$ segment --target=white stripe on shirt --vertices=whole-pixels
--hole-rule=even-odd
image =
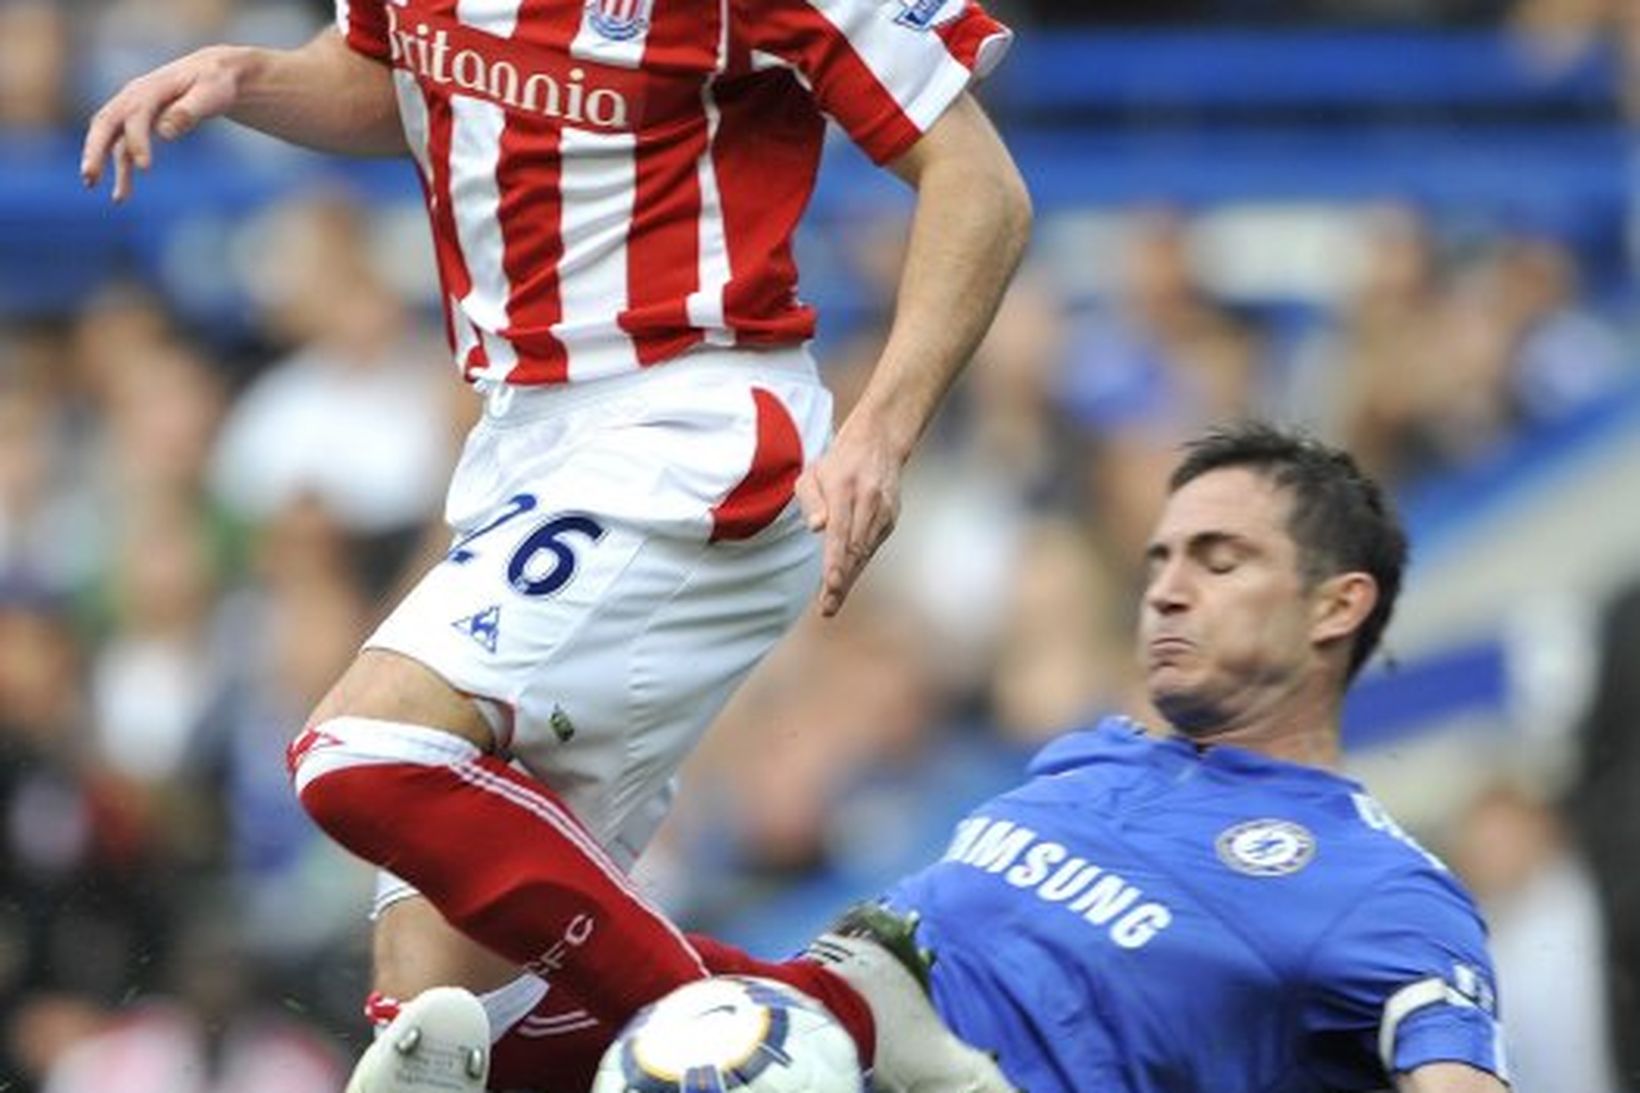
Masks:
[[[496,332],[507,328],[511,286],[504,267],[504,242],[499,214],[500,196],[496,173],[506,116],[501,106],[467,96],[451,96],[450,200],[459,244],[471,282],[471,290],[461,302],[462,309],[480,329],[489,363],[484,375],[503,379],[517,362],[516,350]]]
[[[632,369],[636,353],[630,339],[609,317],[626,309],[628,298],[628,243],[636,194],[635,136],[627,132],[595,132],[565,125],[561,132],[561,235],[563,251],[559,264],[560,322],[553,328],[569,354],[569,373],[572,380]]]

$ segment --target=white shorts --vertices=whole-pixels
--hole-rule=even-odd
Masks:
[[[526,770],[556,791],[617,861],[630,865],[665,816],[676,769],[745,675],[798,618],[818,586],[819,539],[807,530],[791,492],[798,471],[822,452],[831,431],[831,401],[805,349],[762,351],[703,349],[651,371],[564,387],[495,390],[466,444],[448,493],[446,518],[456,535],[451,551],[414,588],[365,644],[419,660],[458,689],[499,709],[498,743]],[[378,890],[377,909],[411,890],[388,876]]]

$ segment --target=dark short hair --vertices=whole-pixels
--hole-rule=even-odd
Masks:
[[[1242,467],[1254,471],[1290,493],[1292,500],[1288,529],[1298,551],[1305,578],[1312,583],[1340,573],[1360,571],[1369,574],[1377,584],[1379,599],[1356,633],[1347,677],[1353,678],[1378,645],[1398,597],[1408,553],[1407,536],[1385,491],[1348,453],[1302,432],[1255,421],[1216,428],[1186,444],[1184,457],[1169,477],[1169,493],[1213,470]]]

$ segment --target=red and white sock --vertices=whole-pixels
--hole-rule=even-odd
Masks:
[[[355,854],[415,885],[455,927],[555,986],[562,983],[590,1012],[620,1025],[635,1010],[683,983],[708,975],[707,967],[683,934],[641,895],[550,789],[452,734],[419,726],[344,716],[307,729],[290,747],[288,760],[295,787],[306,810],[331,837]]]
[[[536,978],[528,975],[480,997],[491,1020],[493,1039],[491,1082],[497,1088],[539,1088],[550,1075],[549,1089],[589,1089],[601,1058],[629,1015],[609,1020],[594,1015],[590,1005],[562,983],[548,989]]]

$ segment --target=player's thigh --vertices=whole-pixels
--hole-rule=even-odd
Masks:
[[[469,697],[456,689],[432,668],[412,658],[390,650],[363,649],[313,711],[308,722],[314,726],[337,717],[358,717],[440,729],[460,736],[489,751],[493,742],[490,728]]]
[[[373,929],[373,989],[389,997],[406,1000],[433,986],[460,985],[479,994],[494,990],[516,979],[521,974],[519,968],[452,928],[430,902],[417,894],[396,900],[379,912]]]

